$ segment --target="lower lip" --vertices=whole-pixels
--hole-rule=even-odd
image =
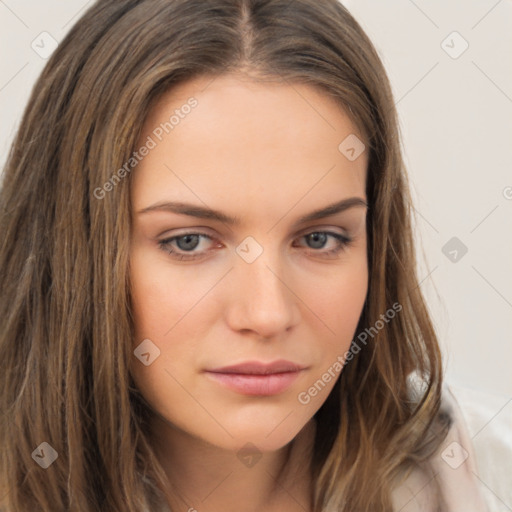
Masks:
[[[263,375],[205,372],[218,382],[235,391],[242,394],[249,395],[266,396],[275,395],[284,391],[297,379],[301,371],[289,372]]]

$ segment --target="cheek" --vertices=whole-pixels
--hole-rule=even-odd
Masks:
[[[132,343],[132,353],[130,371],[139,390],[154,411],[169,411],[168,396],[173,396],[173,410],[182,408],[183,393],[171,376],[177,372],[171,363],[180,360],[184,368],[189,364],[186,343],[168,343],[176,338],[176,334],[186,323],[186,314],[195,295],[188,284],[190,278],[185,279],[179,272],[170,272],[170,266],[164,263],[165,258],[154,252],[135,247],[130,254],[130,293],[135,331]],[[141,355],[149,353],[148,361],[143,358],[137,357],[137,353]],[[184,334],[183,339],[188,339]]]
[[[334,346],[340,347],[340,344],[349,345],[358,323],[368,291],[368,267],[364,258],[359,258],[350,264],[342,266],[334,272],[318,281],[311,280],[303,287],[302,296],[307,298],[306,303],[314,314],[323,321],[322,331],[331,335],[326,338],[331,339]]]
[[[299,403],[308,406],[315,412],[325,401],[343,370],[343,365],[356,331],[368,291],[368,273],[367,266],[364,260],[359,260],[359,264],[348,265],[335,274],[331,275],[331,279],[323,281],[323,288],[310,286],[304,292],[308,298],[307,304],[316,317],[321,318],[311,328],[319,356],[314,370],[310,379],[297,396]]]
[[[135,342],[151,335],[164,339],[166,335],[181,319],[185,317],[204,292],[205,285],[196,278],[191,270],[179,271],[174,270],[165,260],[165,253],[160,254],[142,250],[135,249],[132,253],[130,261],[131,300],[135,326]]]
[[[215,272],[211,272],[202,280],[192,266],[179,268],[169,265],[165,255],[135,247],[130,256],[130,269],[131,301],[135,331],[131,349],[136,352],[145,339],[152,341],[149,345],[158,356],[147,367],[134,356],[131,365],[132,373],[141,390],[147,390],[147,396],[154,396],[158,391],[169,387],[170,377],[166,370],[180,378],[197,365],[197,354],[201,353],[201,343],[210,321],[218,316],[218,306],[209,300],[207,293],[219,279]]]
[[[367,294],[368,288],[368,274],[366,265],[350,274],[344,282],[344,283],[330,301],[335,328],[340,331],[342,338],[348,332],[352,337],[357,326]]]

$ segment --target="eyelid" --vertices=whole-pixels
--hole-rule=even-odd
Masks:
[[[162,232],[154,238],[158,240],[161,236],[164,240],[165,239],[182,236],[189,234],[202,234],[210,236],[212,238],[218,237],[213,229],[207,226],[190,226],[192,227],[187,227],[172,229],[167,229]]]
[[[331,232],[335,232],[342,235],[349,237],[350,235],[350,230],[343,228],[339,227],[334,227],[331,225],[324,225],[318,224],[320,225],[315,225],[299,230],[293,237],[308,235],[306,234],[317,232],[324,232],[326,231]],[[336,230],[341,230],[341,232],[337,232]]]

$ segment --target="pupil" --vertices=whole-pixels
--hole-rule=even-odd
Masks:
[[[312,234],[308,235],[313,242],[313,243],[317,243],[317,246],[314,247],[317,248],[322,248],[325,243],[327,235],[324,233],[310,233]]]
[[[198,239],[198,235],[185,235],[177,239],[177,243],[178,247],[182,250],[188,250],[193,249],[198,246],[197,245]],[[186,240],[185,244],[179,243],[183,240]],[[190,241],[192,241],[192,246],[190,246]]]

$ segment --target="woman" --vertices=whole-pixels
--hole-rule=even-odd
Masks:
[[[212,510],[295,511],[485,510],[473,478],[471,448],[449,395],[443,391],[442,364],[436,335],[415,274],[410,198],[400,147],[396,112],[386,73],[371,42],[345,8],[335,1],[290,0],[100,0],[84,14],[53,54],[34,89],[5,170],[1,194],[3,245],[0,256],[3,284],[0,344],[2,351],[2,510],[87,511]],[[464,486],[464,493],[454,493],[454,485]]]

